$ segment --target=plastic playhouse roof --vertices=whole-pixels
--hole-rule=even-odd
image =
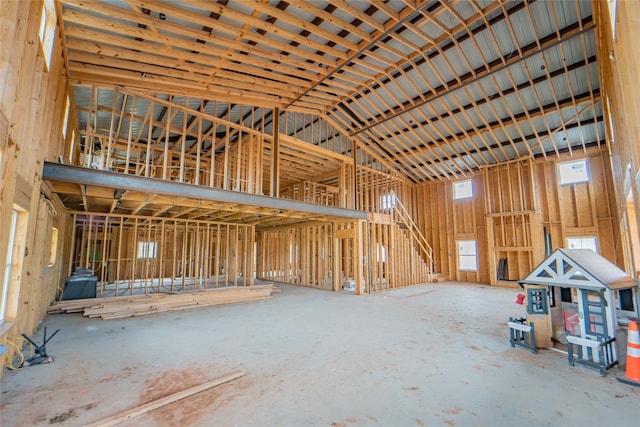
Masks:
[[[636,281],[617,266],[600,255],[589,249],[557,249],[541,263],[520,283],[582,288],[598,290],[607,288],[614,290],[632,288],[638,285]]]

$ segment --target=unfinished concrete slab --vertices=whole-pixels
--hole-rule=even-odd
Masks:
[[[45,322],[49,332],[62,329],[47,347],[55,363],[5,372],[2,379],[2,426],[81,426],[240,369],[247,373],[243,377],[169,405],[122,424],[128,426],[502,426],[599,425],[638,426],[640,389],[616,381],[614,372],[603,378],[596,371],[568,365],[566,355],[543,349],[536,354],[509,346],[508,317],[524,315],[523,307],[514,303],[517,290],[448,282],[356,297],[346,292],[339,293],[282,285],[283,292],[264,302],[204,308],[110,321],[84,318],[80,315],[50,315]],[[35,341],[43,336],[41,327]]]

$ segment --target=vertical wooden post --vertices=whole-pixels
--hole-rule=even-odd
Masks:
[[[105,167],[109,165],[111,157],[112,148],[114,137],[113,132],[114,134],[114,127],[117,96],[119,91],[119,87],[115,87],[113,92],[112,109],[111,115],[109,136],[106,157],[105,163]],[[96,115],[97,113],[97,106],[96,108]],[[124,99],[126,100],[126,96]]]
[[[231,152],[230,141],[230,134],[231,130],[228,124],[226,127],[225,140],[224,158],[223,175],[223,183],[222,188],[228,190],[229,188],[229,182],[230,178],[229,175],[230,173],[229,168]],[[228,116],[227,118],[230,122],[231,118],[231,108],[228,109]]]
[[[134,118],[135,107],[136,101],[136,97],[132,97],[132,102],[129,121],[129,125],[127,143],[127,147],[125,165],[124,173],[127,174],[129,173],[129,167],[131,156],[132,142],[132,138]],[[109,170],[109,161],[105,160],[105,170]],[[134,172],[135,174],[135,167]]]
[[[338,223],[333,222],[332,225],[332,285],[334,291],[340,291],[340,279],[341,281],[340,272],[340,262],[341,258],[340,253],[340,240],[337,236]]]
[[[214,272],[215,276],[215,287],[218,288],[219,286],[220,263],[220,241],[221,229],[220,224],[217,224],[216,229],[216,246],[214,255],[215,257],[215,268]]]
[[[170,138],[170,134],[171,112],[171,103],[168,107],[167,114],[167,124],[165,128],[165,141],[163,149],[164,149],[163,156],[163,170],[162,179],[167,181],[168,177],[169,150]]]
[[[198,122],[198,126],[196,148],[197,146],[196,155],[196,164],[195,169],[194,184],[199,186],[201,179],[200,175],[201,173],[201,153],[203,149],[202,121],[202,115],[197,118]],[[204,112],[203,104],[204,100],[201,100],[200,106],[200,110]],[[212,145],[212,149],[214,148]]]
[[[72,219],[72,228],[71,247],[69,253],[68,276],[71,276],[73,272],[74,259],[74,255],[77,247],[76,236],[78,226],[77,225],[77,214],[73,214]]]
[[[185,111],[183,113],[183,124],[181,140],[180,151],[179,177],[178,182],[184,182],[185,178],[185,160],[186,144],[187,122],[187,110],[189,107],[189,99],[188,95],[185,99]],[[171,125],[171,121],[167,121],[167,126]],[[170,120],[170,116],[168,119]]]
[[[145,161],[145,177],[150,177],[150,165],[151,157],[153,157],[152,141],[153,135],[154,111],[154,103],[152,100],[149,107],[149,121],[148,128],[147,143]]]
[[[120,264],[122,253],[123,221],[123,217],[120,217],[120,220],[118,228],[118,240],[117,251],[116,272],[116,276],[115,280],[116,284],[115,289],[115,296],[118,296],[119,291],[120,269]]]
[[[279,138],[280,118],[280,112],[279,108],[273,108],[273,131],[272,150],[271,173],[270,181],[271,185],[270,192],[270,197],[279,197],[280,185],[279,181],[280,173],[280,165],[279,161],[280,157],[280,142]]]
[[[365,221],[359,220],[353,222],[354,231],[354,237],[353,241],[354,245],[353,256],[353,272],[356,289],[355,292],[358,296],[362,294],[363,277],[364,273],[363,256],[363,248],[362,246],[364,242],[363,236],[362,225]]]

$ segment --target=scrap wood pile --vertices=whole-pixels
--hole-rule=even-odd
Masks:
[[[61,301],[49,307],[48,313],[73,313],[82,312],[85,317],[99,317],[103,319],[112,319],[145,315],[159,312],[180,310],[192,308],[224,304],[263,300],[270,298],[272,293],[280,292],[280,289],[272,285],[257,285],[244,287],[229,287],[206,290],[188,291],[177,293],[159,293],[111,297],[82,299]]]

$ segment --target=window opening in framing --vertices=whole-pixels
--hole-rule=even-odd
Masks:
[[[558,171],[559,175],[560,185],[564,185],[585,182],[589,181],[589,176],[587,168],[587,163],[586,159],[583,159],[575,161],[560,163],[558,166]]]
[[[472,180],[467,180],[463,181],[460,181],[453,184],[454,200],[465,199],[473,197],[473,185]]]
[[[0,302],[0,325],[4,323],[6,316],[6,310],[7,306],[9,289],[11,278],[11,274],[13,255],[18,216],[18,212],[14,209],[12,212],[10,229],[8,243],[7,242],[8,247],[3,281],[2,284],[2,298]]]
[[[380,205],[382,210],[388,210],[392,209],[396,207],[397,203],[396,195],[392,193],[388,193],[390,194],[385,194],[380,197]]]
[[[52,228],[51,239],[49,257],[49,262],[48,267],[52,267],[55,265],[57,256],[58,238],[59,230],[55,227]]]
[[[567,249],[590,249],[597,253],[598,253],[597,245],[597,241],[596,237],[579,237],[567,238]]]
[[[139,241],[138,244],[137,258],[140,259],[157,258],[157,242],[151,242]]]
[[[475,240],[464,240],[462,241],[458,241],[458,269],[461,271],[477,271],[477,248]]]

